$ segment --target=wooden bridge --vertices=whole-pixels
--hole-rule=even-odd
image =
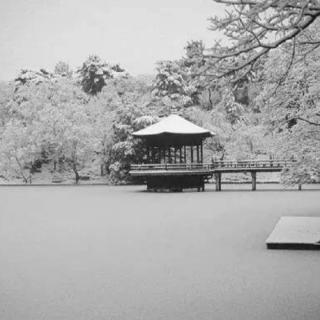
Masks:
[[[221,191],[222,173],[241,173],[250,172],[252,177],[252,191],[256,190],[257,172],[280,172],[285,168],[290,166],[295,162],[291,160],[247,160],[243,161],[215,161],[211,163],[174,163],[152,164],[145,164],[131,165],[130,175],[135,177],[184,176],[204,176],[207,180],[215,176],[216,186],[216,191]]]

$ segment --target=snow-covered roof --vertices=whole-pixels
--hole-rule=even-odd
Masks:
[[[158,135],[168,133],[166,134],[196,135],[200,135],[204,137],[208,137],[214,135],[214,133],[206,129],[202,128],[179,116],[174,114],[160,120],[158,123],[149,126],[141,130],[134,132],[133,135],[137,137],[142,137]]]

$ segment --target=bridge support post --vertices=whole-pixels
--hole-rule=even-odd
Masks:
[[[221,191],[221,172],[216,172],[215,175],[216,187],[216,191]]]
[[[255,191],[256,189],[256,171],[252,171],[251,173],[252,179],[252,191]]]

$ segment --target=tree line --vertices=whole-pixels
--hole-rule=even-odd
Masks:
[[[211,18],[213,30],[223,30],[231,45],[215,44],[214,48],[206,48],[202,41],[191,41],[185,45],[185,54],[179,59],[157,62],[155,76],[133,77],[120,66],[108,63],[96,55],[91,56],[75,71],[66,62],[58,62],[53,71],[42,70],[22,70],[13,81],[0,84],[0,176],[7,181],[17,178],[31,184],[33,175],[44,165],[48,166],[53,181],[66,174],[71,174],[77,184],[82,177],[100,176],[113,183],[127,182],[130,163],[144,161],[144,152],[140,141],[132,138],[131,133],[157,121],[162,117],[174,112],[216,133],[215,137],[205,143],[206,162],[213,158],[238,160],[245,159],[277,158],[296,159],[295,165],[281,174],[284,183],[302,183],[316,181],[320,174],[319,155],[320,127],[319,78],[320,73],[319,24],[317,19],[320,8],[318,1],[227,1],[218,1],[232,7],[225,18]]]

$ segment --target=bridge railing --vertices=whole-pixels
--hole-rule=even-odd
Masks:
[[[212,165],[212,169],[219,168],[279,168],[286,167],[290,165],[295,162],[292,160],[246,160],[234,161],[225,160],[221,161],[214,161]]]
[[[265,168],[280,168],[287,167],[293,164],[295,162],[292,160],[251,160],[233,161],[215,161],[211,163],[183,163],[149,164],[131,164],[131,170],[138,171],[144,171],[151,170],[155,171],[162,170],[206,170],[208,171],[217,169],[230,168],[248,169],[253,168],[258,168],[256,169]]]

